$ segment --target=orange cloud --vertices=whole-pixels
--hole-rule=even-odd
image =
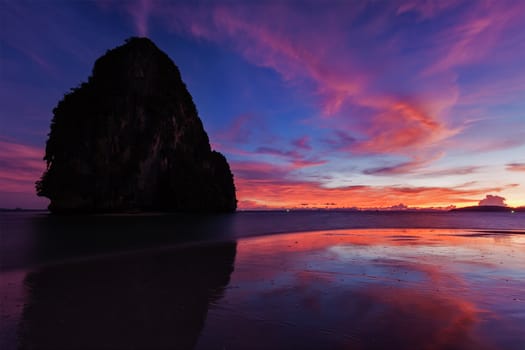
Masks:
[[[384,112],[378,114],[373,120],[372,126],[366,131],[368,135],[368,139],[351,146],[352,150],[357,152],[372,153],[408,153],[413,154],[414,148],[425,146],[442,139],[451,136],[457,132],[449,129],[435,118],[426,113],[421,109],[406,101],[398,101],[390,104]]]
[[[401,202],[410,207],[445,207],[451,204],[462,206],[477,204],[479,196],[483,195],[488,192],[500,191],[505,188],[471,188],[467,186],[460,186],[448,188],[440,187],[414,187],[392,186],[365,186],[361,185],[335,188],[327,188],[315,182],[286,180],[286,177],[278,176],[254,176],[250,178],[242,177],[248,173],[237,173],[234,169],[237,195],[240,200],[239,209],[275,208],[304,208],[305,203],[310,207],[324,208],[330,202],[330,207],[347,208],[355,207],[362,208],[382,208],[394,206]],[[264,170],[271,170],[265,167]]]

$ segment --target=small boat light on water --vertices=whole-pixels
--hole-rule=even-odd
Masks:
[[[511,210],[511,213],[514,214],[516,212],[513,210]]]

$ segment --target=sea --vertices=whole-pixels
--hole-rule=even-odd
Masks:
[[[55,216],[45,212],[0,212],[0,349],[345,349],[349,348],[364,349],[525,349],[525,213],[481,212],[338,211],[241,211],[231,214],[118,214],[75,216]]]

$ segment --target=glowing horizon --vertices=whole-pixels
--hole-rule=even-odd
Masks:
[[[212,2],[113,1],[109,0],[78,3],[6,1],[0,16],[5,28],[0,35],[1,54],[0,175],[0,207],[45,208],[47,200],[35,196],[34,184],[44,169],[43,155],[52,110],[64,93],[88,78],[94,60],[132,35],[149,37],[176,62],[197,106],[213,148],[225,154],[234,174],[240,209],[317,208],[443,208],[475,205],[491,196],[512,207],[525,206],[525,54],[524,1],[429,1],[330,2],[328,6],[315,1],[250,3]]]

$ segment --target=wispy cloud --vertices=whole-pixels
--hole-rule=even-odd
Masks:
[[[416,0],[399,1],[398,3],[399,5],[397,9],[397,14],[402,14],[410,12],[415,12],[419,14],[422,21],[436,16],[441,14],[446,11],[452,9],[460,4],[463,0],[448,0],[438,1]]]
[[[428,162],[420,160],[412,160],[409,161],[390,166],[370,168],[363,170],[363,173],[369,175],[383,175],[387,176],[412,173],[418,170],[428,163]]]
[[[309,151],[313,149],[312,148],[310,144],[310,137],[306,136],[304,136],[297,139],[292,140],[292,145],[300,149]]]
[[[490,52],[499,42],[504,35],[506,29],[521,22],[525,7],[523,2],[515,1],[511,4],[498,1],[481,1],[470,3],[469,11],[454,25],[447,29],[440,32],[436,37],[435,46],[437,50],[436,54],[437,60],[425,70],[424,74],[433,74],[440,73],[459,66],[477,62]]]
[[[525,172],[525,163],[510,163],[506,165],[506,169],[510,171]]]
[[[247,113],[245,114],[239,115],[233,118],[232,122],[224,128],[220,130],[213,135],[216,140],[220,143],[230,143],[236,144],[247,143],[250,139],[252,133],[253,127],[253,122],[255,118],[253,115]]]
[[[277,156],[288,160],[292,167],[294,169],[325,164],[327,161],[317,158],[310,157],[307,152],[306,154],[300,151],[301,147],[296,147],[296,149],[287,150],[270,147],[260,147],[253,153],[257,154]]]
[[[331,150],[335,151],[346,150],[350,149],[356,143],[356,139],[347,132],[340,130],[334,130],[332,135],[329,137],[321,140],[327,145],[328,145]]]
[[[415,106],[406,102],[398,102],[392,104],[384,111],[373,118],[373,124],[367,129],[368,139],[358,142],[351,146],[352,151],[367,153],[384,153],[389,154],[394,153],[409,154],[413,154],[415,149],[426,146],[455,134],[457,130],[448,129],[445,125]]]
[[[43,160],[44,151],[42,149],[6,140],[7,139],[0,139],[0,190],[7,192],[19,192],[34,193],[34,184],[40,177],[45,168],[45,163]]]
[[[422,172],[419,176],[424,177],[438,177],[445,176],[466,175],[470,175],[478,172],[483,168],[480,166],[459,166],[461,167],[456,167]]]
[[[138,35],[144,37],[148,35],[149,31],[148,21],[152,10],[153,5],[151,0],[136,0],[138,1],[128,2],[127,9],[132,16],[133,16],[136,29]]]

